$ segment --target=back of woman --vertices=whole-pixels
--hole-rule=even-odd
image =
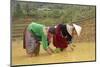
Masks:
[[[61,24],[58,24],[55,31],[55,35],[53,37],[53,43],[56,48],[63,48],[63,49],[67,47],[68,47],[68,43],[66,39],[66,37],[65,39],[62,35]]]

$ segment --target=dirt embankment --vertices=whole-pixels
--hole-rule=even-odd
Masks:
[[[95,30],[96,26],[95,22],[96,24],[95,18],[90,19],[86,20],[76,23],[77,24],[78,24],[83,27],[82,28],[81,36],[77,38],[77,37],[76,35],[73,41],[76,42],[95,42],[95,36],[96,32],[95,34],[96,30],[96,28]],[[32,22],[32,18],[26,18],[24,19],[17,19],[19,20],[14,19],[12,23],[12,30],[11,28],[12,32],[12,40],[22,39],[21,40],[23,39],[23,33],[26,26],[31,22]]]
[[[77,42],[95,42],[96,37],[95,39],[96,35],[96,23],[95,18],[93,19],[91,19],[83,21],[79,23],[78,24],[82,27],[82,31],[80,37],[75,36],[74,41]]]

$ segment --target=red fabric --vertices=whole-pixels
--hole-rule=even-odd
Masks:
[[[25,27],[23,34],[23,48],[26,49],[26,47],[25,44],[26,46],[25,41],[25,37],[26,33],[24,32],[26,32],[26,28]]]
[[[57,25],[56,32],[54,36],[53,37],[53,43],[56,48],[67,48],[68,44],[66,39],[62,36],[60,26],[61,25]]]

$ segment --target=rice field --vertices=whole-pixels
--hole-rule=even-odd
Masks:
[[[74,46],[74,51],[71,51],[69,47],[64,51],[59,53],[53,53],[52,55],[48,55],[46,51],[44,51],[41,45],[40,52],[39,56],[35,57],[28,57],[26,54],[25,48],[24,50],[23,47],[23,41],[22,40],[18,40],[16,41],[12,41],[12,58],[11,56],[12,60],[12,65],[20,65],[35,64],[41,64],[54,63],[58,63],[67,62],[65,63],[69,62],[73,62],[86,61],[92,61],[96,60],[95,57],[96,57],[95,54],[95,42],[88,42],[76,43],[72,43],[77,46],[75,48]],[[56,48],[52,46],[54,45],[50,45],[50,48],[51,46],[53,50]]]

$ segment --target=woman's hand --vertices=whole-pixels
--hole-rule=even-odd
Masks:
[[[52,56],[53,51],[49,46],[46,50],[50,56],[51,54]]]

